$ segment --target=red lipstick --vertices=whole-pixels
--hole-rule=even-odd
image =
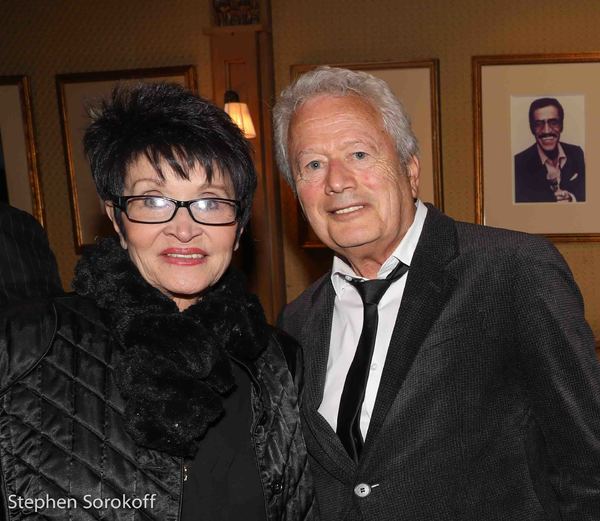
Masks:
[[[182,266],[193,266],[202,264],[206,261],[207,255],[205,251],[198,248],[167,248],[160,253],[167,263]]]

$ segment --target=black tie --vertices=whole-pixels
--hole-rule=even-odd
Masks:
[[[360,415],[364,399],[371,361],[376,338],[378,322],[378,304],[390,285],[405,274],[409,267],[400,262],[395,269],[384,279],[365,280],[352,279],[348,282],[356,287],[363,301],[364,313],[362,330],[355,354],[347,375],[341,397],[337,421],[337,434],[352,459],[357,462],[364,443],[360,429]]]

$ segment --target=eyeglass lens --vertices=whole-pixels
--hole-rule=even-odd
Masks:
[[[128,199],[126,212],[129,218],[136,221],[151,223],[163,222],[172,219],[175,213],[178,209],[176,202],[166,198],[155,196],[145,196]],[[237,214],[237,207],[233,202],[210,198],[191,201],[188,207],[193,217],[196,221],[208,224],[227,224],[235,221]]]

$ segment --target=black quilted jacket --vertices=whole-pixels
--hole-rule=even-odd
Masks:
[[[91,300],[76,296],[67,296],[9,311],[0,316],[0,457],[1,471],[0,518],[8,521],[56,519],[78,521],[90,520],[177,521],[180,517],[184,464],[181,459],[135,445],[123,427],[124,403],[118,392],[114,378],[115,353],[110,346],[106,318]],[[286,369],[285,341],[275,333],[268,349],[252,365],[244,364],[253,380],[252,403],[252,436],[263,486],[268,520],[315,520],[316,516],[304,444],[299,427],[297,396],[292,378]]]

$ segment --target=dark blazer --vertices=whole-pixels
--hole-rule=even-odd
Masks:
[[[31,297],[57,295],[63,292],[55,258],[49,247],[46,235],[39,223],[30,214],[0,202],[0,307],[10,301],[26,299]]]
[[[410,269],[359,466],[350,459],[334,431],[317,411],[323,395],[335,293],[328,274],[316,282],[284,310],[279,324],[302,343],[305,360],[305,388],[301,414],[323,520],[436,520],[477,521],[600,520],[600,368],[595,356],[593,335],[585,320],[582,299],[571,273],[558,252],[544,239],[521,233],[456,222],[430,207]],[[361,482],[372,487],[368,496],[360,498],[352,490]]]
[[[555,196],[546,178],[547,173],[545,165],[541,162],[536,143],[525,150],[515,155],[514,159],[515,175],[515,202],[556,202]],[[560,142],[566,155],[567,160],[561,172],[560,188],[573,194],[579,203],[586,200],[585,185],[585,164],[583,150],[578,146]]]

